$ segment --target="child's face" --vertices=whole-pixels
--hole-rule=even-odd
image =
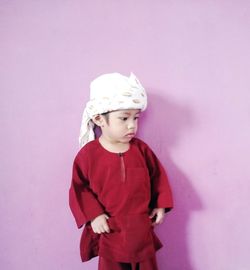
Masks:
[[[103,136],[114,142],[127,143],[135,136],[138,126],[138,119],[140,115],[140,110],[138,109],[129,109],[125,110],[121,110],[115,111],[109,113],[109,121],[104,120],[102,131]]]

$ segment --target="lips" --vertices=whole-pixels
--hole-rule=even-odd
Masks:
[[[135,136],[135,133],[129,133],[125,135],[127,136],[125,137],[131,137]]]

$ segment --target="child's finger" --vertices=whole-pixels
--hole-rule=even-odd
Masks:
[[[161,212],[158,212],[157,217],[155,222],[158,224],[161,224],[163,222],[165,214]]]
[[[149,214],[149,218],[153,218],[154,217],[156,213],[156,209],[153,209],[150,215]]]
[[[104,232],[110,233],[108,232],[110,232],[110,228],[109,228],[108,224],[104,224],[104,227],[103,225]]]
[[[95,233],[100,234],[101,234],[101,230],[100,229],[96,229],[95,232]]]
[[[157,217],[155,221],[155,224],[161,224],[163,220],[162,216],[158,215],[157,216]]]

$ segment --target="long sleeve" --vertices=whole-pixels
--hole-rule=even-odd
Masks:
[[[104,213],[104,209],[97,199],[96,195],[94,193],[91,189],[89,185],[89,181],[87,178],[86,162],[76,157],[73,164],[72,180],[71,185],[69,191],[69,204],[77,225],[79,229],[86,223],[90,221],[100,214]]]
[[[173,207],[173,203],[172,192],[169,183],[167,174],[161,163],[156,156],[152,150],[148,147],[146,149],[146,160],[150,176],[151,182],[151,200],[150,207],[153,208],[165,208],[165,212],[170,211]]]

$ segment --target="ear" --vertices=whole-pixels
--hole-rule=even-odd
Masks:
[[[98,114],[99,115],[95,115],[92,119],[92,120],[94,123],[95,124],[100,127],[103,125],[103,118]]]

